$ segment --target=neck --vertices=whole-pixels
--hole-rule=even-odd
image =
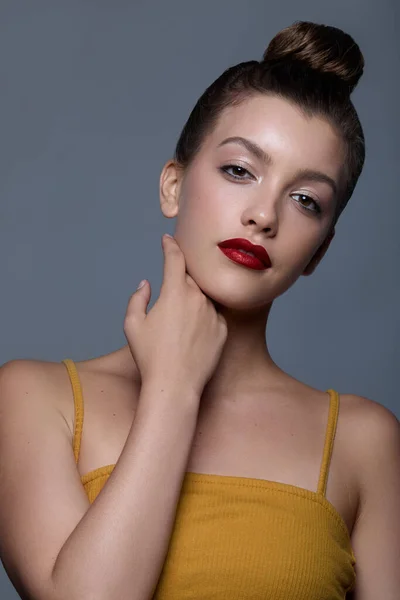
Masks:
[[[266,328],[269,315],[272,304],[248,313],[231,310],[214,303],[218,311],[225,317],[228,327],[228,335],[219,361],[210,379],[205,386],[202,395],[202,403],[208,401],[213,402],[224,399],[249,395],[252,391],[256,392],[269,386],[273,386],[286,375],[274,362],[271,357],[266,342]],[[133,363],[129,346],[127,345],[117,351],[119,368],[127,375],[136,376],[137,371]]]
[[[266,341],[266,327],[272,304],[248,313],[238,312],[216,304],[217,311],[222,314],[227,321],[228,329],[228,335],[218,364],[211,378],[204,388],[203,396],[207,398],[217,398],[245,394],[252,390],[256,390],[282,375],[281,369],[275,364],[270,355]]]

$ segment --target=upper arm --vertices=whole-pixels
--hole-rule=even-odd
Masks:
[[[24,596],[33,597],[38,600],[52,598],[51,587],[53,566],[63,545],[90,506],[82,486],[72,450],[70,431],[66,422],[49,397],[49,387],[45,365],[29,361],[18,360],[7,363],[0,368],[0,470],[1,476],[0,499],[0,557],[7,573],[18,592]]]
[[[400,422],[393,413],[378,403],[367,401],[362,417],[354,425],[354,435],[359,438],[360,458],[360,504],[356,521],[352,535],[352,544],[356,560],[356,585],[351,598],[355,600],[395,600],[399,599],[400,581]]]

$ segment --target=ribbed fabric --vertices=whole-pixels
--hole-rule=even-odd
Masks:
[[[330,408],[317,492],[288,484],[253,478],[187,472],[184,477],[173,530],[168,551],[153,599],[160,600],[344,600],[348,591],[354,589],[356,576],[354,568],[356,561],[347,527],[341,515],[325,496],[328,475],[339,410],[339,395],[333,390],[328,390],[330,397]],[[73,390],[75,407],[75,417],[73,449],[78,462],[84,415],[82,391],[74,361],[65,359]],[[106,465],[83,475],[81,480],[90,502],[94,501],[106,483],[115,465]]]

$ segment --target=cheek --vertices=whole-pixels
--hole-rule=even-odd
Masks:
[[[313,221],[301,215],[296,214],[296,208],[286,214],[287,219],[285,223],[281,223],[278,233],[279,241],[277,238],[277,253],[279,262],[285,270],[289,270],[293,272],[294,276],[300,275],[318,250],[326,237],[325,227],[321,227],[321,223],[317,220]]]
[[[180,202],[180,207],[176,221],[176,240],[185,244],[185,248],[190,249],[190,247],[197,246],[199,240],[203,240],[203,242],[213,234],[211,227],[213,220],[213,215],[211,206],[211,202],[204,198],[198,190],[195,194],[182,196]]]
[[[193,175],[186,180],[182,186],[180,197],[176,226],[176,233],[183,239],[191,238],[193,242],[199,237],[205,241],[221,234],[218,224],[223,217],[224,211],[222,203],[223,199],[222,189],[215,174],[204,172],[202,175],[198,169],[195,176]]]

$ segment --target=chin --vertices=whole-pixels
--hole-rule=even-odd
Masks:
[[[208,269],[204,268],[204,263],[200,264],[196,262],[193,269],[187,265],[187,271],[205,295],[212,301],[216,308],[224,307],[233,311],[246,312],[253,311],[257,309],[268,309],[275,299],[282,295],[291,288],[300,275],[300,272],[288,272],[279,276],[275,273],[270,272],[267,281],[260,272],[252,274],[249,280],[247,270],[242,271],[239,266],[237,272],[218,267]]]
[[[224,277],[218,277],[218,273],[213,273],[210,278],[210,273],[195,274],[189,273],[200,289],[213,303],[217,309],[223,307],[230,310],[244,312],[253,311],[262,307],[267,308],[274,298],[266,295],[264,290],[256,284],[244,286],[237,277],[233,278],[232,275]],[[252,286],[254,293],[250,294]]]

